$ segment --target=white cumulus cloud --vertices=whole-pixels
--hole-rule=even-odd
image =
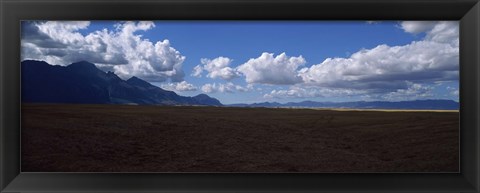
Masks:
[[[196,65],[198,66],[195,66],[191,74],[191,76],[197,77],[201,77],[203,75],[201,75],[203,71],[203,67],[200,65]]]
[[[425,99],[433,96],[432,89],[433,91],[433,86],[419,84],[417,83],[413,83],[409,82],[408,88],[404,89],[399,89],[393,92],[388,93],[384,95],[379,95],[379,97],[384,99],[386,100],[393,101],[410,100]]]
[[[84,35],[80,31],[88,28],[91,22],[85,21],[36,21],[34,22],[22,22],[22,38],[21,42],[22,52],[21,56],[22,60],[28,59],[43,60],[51,64],[60,65],[67,65],[74,62],[85,60],[96,64],[100,69],[113,71],[124,79],[134,76],[150,81],[155,81],[160,82],[169,79],[175,82],[182,81],[184,76],[182,69],[182,65],[185,59],[180,52],[173,48],[168,40],[153,42],[148,39],[143,38],[140,32],[149,30],[155,27],[155,23],[148,21],[132,22],[130,21],[117,23],[114,30],[110,30],[106,29],[94,31]]]
[[[437,23],[436,21],[404,21],[400,23],[402,29],[406,32],[416,34],[428,31],[432,29]]]
[[[366,90],[343,89],[322,88],[312,87],[291,86],[289,89],[278,89],[280,90],[275,89],[266,94],[263,95],[263,98],[269,99],[276,98],[282,99],[285,98],[317,98],[341,96],[345,97],[346,96],[355,96],[368,93]]]
[[[297,71],[299,67],[306,63],[305,59],[301,56],[295,57],[290,57],[283,53],[276,56],[272,53],[263,52],[258,58],[252,58],[245,63],[237,67],[238,71],[245,75],[247,83],[258,83],[263,84],[282,85],[286,85],[300,83],[302,80]]]
[[[202,86],[201,88],[202,92],[207,93],[214,93],[218,92],[223,93],[234,93],[238,91],[241,92],[245,92],[249,91],[253,89],[253,86],[251,85],[247,85],[246,87],[238,85],[236,85],[230,82],[224,84],[218,83],[208,83]]]
[[[192,76],[199,77],[201,77],[201,75],[204,70],[207,71],[207,77],[212,78],[212,79],[219,78],[225,80],[231,80],[235,78],[239,77],[239,73],[234,69],[230,67],[229,66],[233,60],[227,57],[226,57],[221,56],[213,59],[203,58],[201,60],[201,65],[199,65],[195,66],[193,72],[192,71]]]
[[[185,81],[180,81],[182,82],[175,82],[166,84],[162,84],[161,87],[166,90],[175,91],[195,91],[198,89],[194,85],[189,83]]]
[[[450,95],[455,97],[459,97],[459,88],[457,87],[452,87],[448,86],[447,89],[448,90]]]

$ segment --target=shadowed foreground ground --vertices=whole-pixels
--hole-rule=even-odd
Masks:
[[[281,172],[458,172],[459,163],[459,124],[457,112],[392,112],[370,111],[342,111],[298,109],[238,108],[202,107],[169,107],[113,105],[67,105],[23,104],[22,109],[22,172],[29,172]]]

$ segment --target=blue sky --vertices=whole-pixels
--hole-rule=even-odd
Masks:
[[[416,22],[385,21],[379,22],[355,21],[167,21],[122,22],[110,21],[75,22],[35,21],[22,24],[22,59],[44,60],[52,64],[67,65],[78,60],[86,60],[92,62],[105,71],[113,71],[125,80],[134,75],[165,89],[173,90],[179,94],[191,96],[205,93],[220,100],[223,104],[272,101],[281,102],[310,100],[319,101],[337,101],[382,100],[394,101],[424,99],[450,99],[458,101],[458,22],[444,22],[440,21]]]

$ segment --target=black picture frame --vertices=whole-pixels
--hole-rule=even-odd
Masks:
[[[0,25],[1,30],[0,45],[0,98],[0,145],[0,192],[298,192],[480,192],[480,141],[480,77],[480,4],[478,0],[175,0],[50,0],[0,0]],[[460,135],[461,173],[353,173],[290,174],[246,173],[85,173],[20,173],[20,21],[25,20],[185,20],[195,20],[460,20]]]

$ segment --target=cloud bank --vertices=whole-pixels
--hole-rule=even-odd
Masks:
[[[264,98],[307,97],[316,97],[330,95],[321,93],[332,93],[331,90],[337,90],[338,96],[351,95],[368,95],[390,100],[413,98],[414,95],[419,98],[432,96],[429,85],[437,81],[458,81],[459,73],[459,55],[458,22],[454,21],[428,22],[407,22],[399,24],[405,32],[414,34],[425,33],[425,38],[419,41],[414,41],[406,45],[398,46],[380,45],[370,49],[363,49],[346,58],[327,58],[323,62],[299,69],[297,65],[291,65],[287,73],[276,72],[282,79],[291,80],[282,82],[295,86],[287,90],[274,90],[268,94],[264,95]],[[247,82],[262,83],[272,83],[268,81],[257,81],[270,78],[273,74],[267,75],[260,72],[280,68],[280,66],[269,68],[265,67],[260,70],[250,66],[267,66],[268,62],[250,65],[243,70],[247,76]],[[301,80],[296,79],[301,76]]]
[[[374,48],[361,50],[353,54],[348,58],[328,58],[320,64],[315,64],[308,68],[303,68],[299,72],[304,84],[322,87],[375,90],[382,89],[387,92],[408,88],[408,82],[421,83],[439,81],[458,80],[459,72],[459,54],[458,23],[453,21],[436,22],[427,33],[425,39],[418,41],[414,41],[409,44],[401,46],[396,46],[380,45]],[[426,28],[420,29],[407,25],[404,31],[415,33]]]
[[[87,21],[38,21],[34,22],[22,22],[21,60],[30,59],[43,60],[51,64],[64,65],[83,60],[89,61],[98,65],[101,69],[106,70],[113,71],[123,78],[128,78],[134,76],[150,81],[162,82],[168,79],[174,82],[182,81],[184,77],[184,73],[182,67],[185,57],[181,53],[171,46],[169,40],[154,42],[144,38],[137,33],[149,30],[155,27],[154,23],[149,21],[131,22],[121,22],[115,25],[115,29],[111,30],[105,29],[96,31],[83,35],[80,30],[86,30],[91,23]]]

